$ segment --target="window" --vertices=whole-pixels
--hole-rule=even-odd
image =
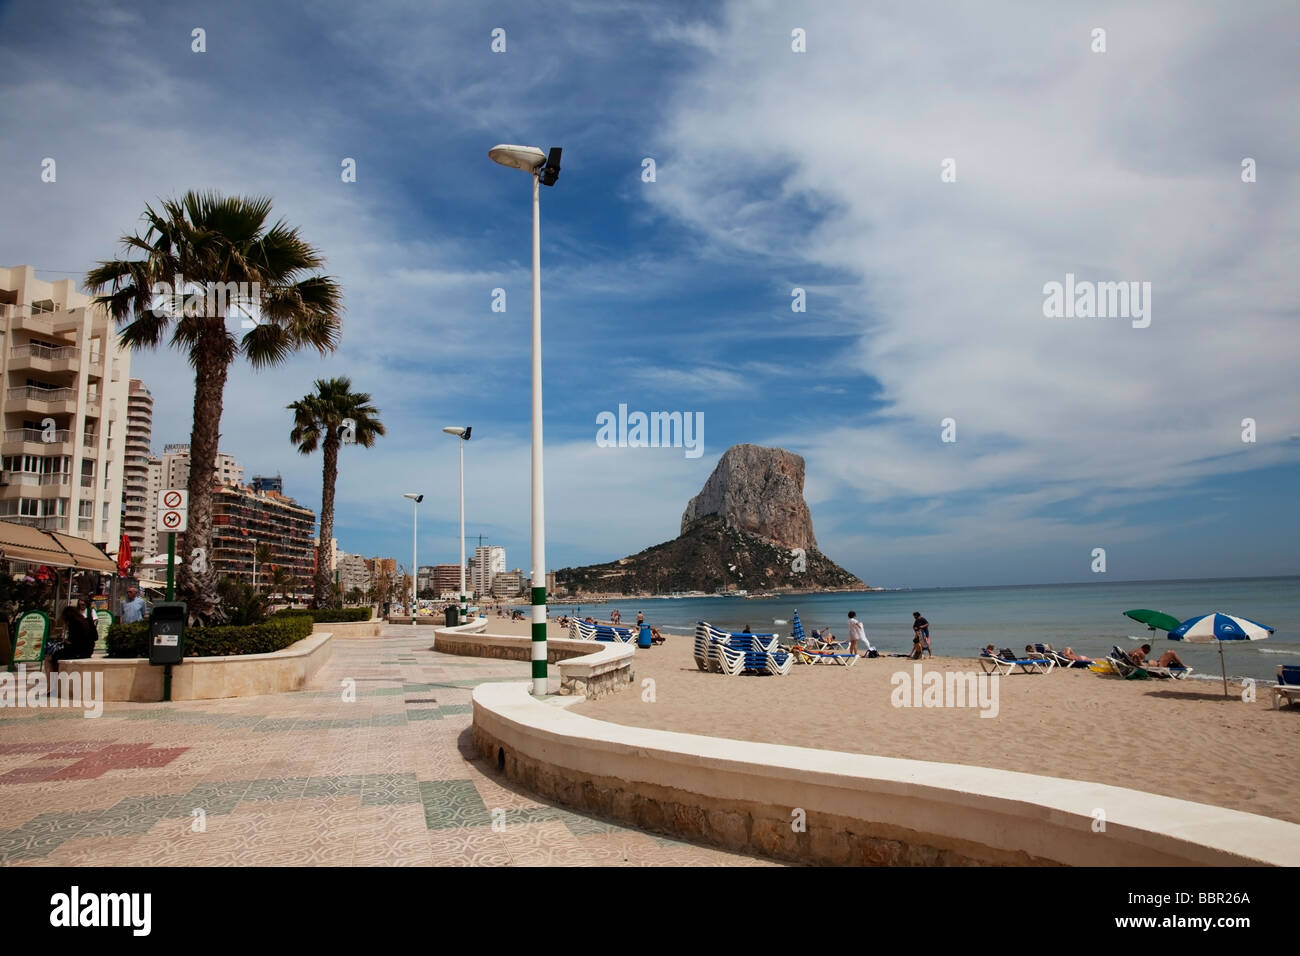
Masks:
[[[84,500],[79,502],[79,517],[84,518],[93,518],[93,501],[86,501]]]

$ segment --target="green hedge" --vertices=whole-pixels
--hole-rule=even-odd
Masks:
[[[276,652],[285,648],[310,635],[312,631],[311,615],[299,613],[290,615],[277,615],[259,625],[203,627],[186,627],[184,635],[184,653],[186,657],[228,656]],[[108,656],[112,658],[143,658],[148,656],[148,621],[129,624],[114,623],[107,638]]]
[[[302,616],[310,619],[317,623],[363,622],[371,619],[371,607],[355,607],[339,609],[287,609],[276,613],[272,618]]]

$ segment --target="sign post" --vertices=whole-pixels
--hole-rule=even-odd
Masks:
[[[177,533],[186,531],[188,522],[188,491],[181,489],[164,489],[159,492],[158,502],[159,518],[159,527],[168,532],[167,601],[172,602],[174,597],[175,538]]]
[[[169,604],[174,601],[175,542],[177,533],[186,531],[188,524],[188,491],[181,489],[164,489],[159,492],[159,526],[168,532],[168,556],[166,590],[166,599]],[[164,664],[164,701],[170,701],[172,661],[164,654],[163,659],[155,659],[154,646],[160,642],[156,633],[151,642],[150,651],[151,662]],[[184,608],[181,604],[180,624],[173,633],[168,626],[161,625],[161,629],[170,634],[179,635],[183,629]],[[153,620],[159,610],[156,606],[151,617],[151,633],[160,629],[160,621]],[[174,610],[170,609],[163,616],[170,619],[174,617]],[[176,646],[176,641],[163,638],[171,646]],[[176,660],[181,659],[178,649]]]

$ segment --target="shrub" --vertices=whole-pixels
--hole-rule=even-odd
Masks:
[[[308,618],[316,623],[333,623],[369,621],[372,613],[370,607],[358,607],[356,608],[330,609],[289,609],[278,612],[271,617],[289,617],[302,616]]]
[[[186,627],[184,635],[184,652],[186,657],[231,656],[274,652],[285,648],[310,635],[312,630],[310,615],[300,613],[287,615],[277,615],[260,624],[248,625],[225,625],[213,627]],[[108,656],[115,658],[143,658],[148,656],[149,625],[147,621],[130,624],[115,623],[110,630],[107,640]]]

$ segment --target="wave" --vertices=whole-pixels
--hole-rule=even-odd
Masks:
[[[1300,649],[1291,649],[1271,648],[1257,647],[1258,653],[1265,654],[1294,655],[1300,655]]]
[[[784,619],[774,619],[772,623],[777,624],[789,624],[788,620]]]

